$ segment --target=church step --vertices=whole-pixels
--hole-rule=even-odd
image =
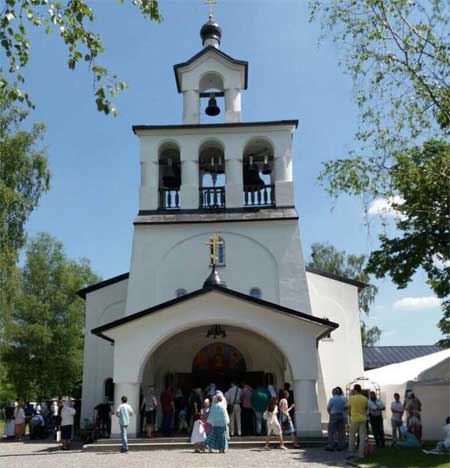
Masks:
[[[188,438],[179,437],[177,438],[171,438],[135,439],[129,439],[129,451],[160,450],[189,449],[194,449]],[[89,452],[120,451],[121,444],[119,439],[102,439],[95,443],[83,446],[83,450]],[[229,448],[254,448],[263,447],[266,440],[262,437],[243,437],[241,438],[232,438],[229,443]],[[312,438],[299,441],[300,448],[320,447],[326,445],[326,438]],[[271,445],[274,447],[278,446],[276,440],[272,437]],[[288,447],[292,447],[292,440],[286,440],[285,443]]]

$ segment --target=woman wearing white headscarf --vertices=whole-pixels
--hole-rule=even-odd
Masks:
[[[228,447],[227,428],[230,420],[226,408],[226,401],[222,393],[223,392],[217,392],[208,416],[208,422],[211,426],[211,430],[205,442],[205,446],[210,450],[214,449],[218,450],[223,454]]]

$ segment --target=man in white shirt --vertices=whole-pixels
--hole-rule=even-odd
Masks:
[[[64,402],[64,406],[61,410],[61,430],[62,450],[69,450],[71,443],[72,433],[74,422],[74,417],[77,411],[73,408],[74,402],[72,399],[67,398]]]
[[[391,415],[392,433],[392,437],[394,443],[401,439],[401,434],[402,418],[404,411],[403,405],[400,401],[400,396],[397,392],[394,395],[394,402],[391,403],[391,409],[392,417]]]
[[[231,386],[229,390],[225,393],[225,397],[227,402],[227,406],[230,418],[230,435],[234,437],[235,429],[235,425],[237,428],[237,432],[238,436],[241,436],[241,409],[240,405],[241,401],[241,389],[237,386],[235,382],[231,382]]]
[[[117,408],[116,415],[119,419],[119,423],[121,434],[121,441],[122,445],[121,448],[121,453],[128,453],[127,427],[128,427],[130,421],[130,417],[134,415],[133,410],[127,402],[127,397],[122,395],[121,400],[121,405]]]

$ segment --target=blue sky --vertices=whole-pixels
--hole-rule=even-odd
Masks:
[[[138,142],[130,129],[133,124],[181,124],[182,100],[176,89],[172,66],[189,58],[201,49],[199,31],[207,16],[207,7],[199,0],[160,1],[164,20],[161,24],[145,22],[136,9],[127,4],[121,6],[112,0],[91,0],[91,4],[97,14],[95,29],[103,35],[106,52],[99,62],[118,74],[131,87],[116,100],[120,113],[116,119],[96,112],[92,89],[92,78],[82,64],[76,72],[67,70],[65,48],[56,37],[46,36],[38,29],[32,33],[32,57],[26,70],[27,86],[37,107],[32,116],[33,120],[46,122],[47,128],[46,139],[52,174],[52,188],[32,215],[27,227],[29,234],[47,231],[64,243],[68,255],[73,258],[87,257],[97,273],[105,279],[129,270],[133,219],[138,209],[139,165]],[[294,171],[296,186],[296,204],[299,212],[304,252],[308,256],[312,242],[330,242],[339,249],[356,254],[369,253],[377,244],[378,221],[373,219],[369,230],[364,223],[363,207],[360,200],[344,197],[334,203],[316,181],[322,162],[344,156],[351,147],[357,123],[357,112],[353,101],[352,84],[338,64],[340,50],[327,40],[318,47],[319,25],[309,23],[306,1],[284,0],[218,0],[214,13],[223,30],[222,50],[235,58],[249,61],[249,86],[243,97],[243,121],[299,119],[299,126],[294,139]],[[368,322],[384,329],[381,344],[431,344],[440,337],[436,324],[442,314],[426,283],[424,275],[420,272],[407,289],[399,291],[387,279],[376,282],[381,289]]]

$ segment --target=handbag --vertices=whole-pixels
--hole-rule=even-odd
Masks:
[[[234,407],[235,403],[236,405],[237,395],[239,389],[237,386],[233,403],[227,405],[227,410],[228,414],[231,414],[233,411]]]

